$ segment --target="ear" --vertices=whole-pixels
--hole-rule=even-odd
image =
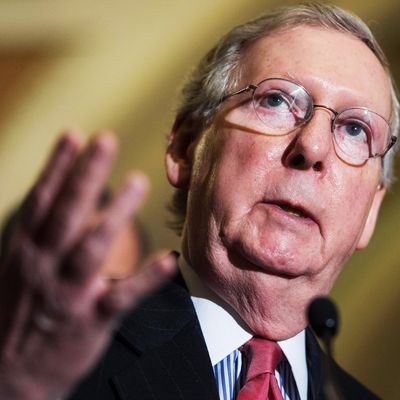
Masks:
[[[387,190],[380,185],[378,187],[371,205],[363,231],[361,235],[357,244],[356,249],[359,250],[364,249],[368,244],[372,236],[373,232],[375,228],[377,218],[382,201]]]
[[[165,165],[167,177],[171,185],[177,188],[187,188],[190,182],[192,163],[192,159],[190,150],[193,146],[193,134],[186,124],[181,123],[177,120],[174,125],[173,129],[168,138],[168,144],[165,157]]]

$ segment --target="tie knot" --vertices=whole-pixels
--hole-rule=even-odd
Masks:
[[[246,380],[250,380],[261,374],[269,373],[273,374],[278,364],[282,358],[282,350],[276,342],[260,338],[252,338],[240,348],[245,356],[248,367]]]

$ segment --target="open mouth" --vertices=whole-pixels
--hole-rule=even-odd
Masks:
[[[271,203],[273,204],[280,207],[283,210],[288,213],[298,217],[305,218],[311,218],[309,214],[304,210],[300,208],[296,207],[294,207],[285,202],[275,202]]]

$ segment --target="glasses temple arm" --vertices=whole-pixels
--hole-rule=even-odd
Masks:
[[[255,90],[257,87],[256,85],[250,84],[248,86],[235,92],[231,93],[227,95],[223,96],[220,102],[221,103],[228,99],[229,98],[243,93],[251,90]]]
[[[382,157],[384,157],[388,152],[394,145],[396,142],[398,138],[395,136],[391,136],[390,142],[387,148],[381,156]]]

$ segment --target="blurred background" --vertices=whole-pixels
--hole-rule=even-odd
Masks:
[[[140,218],[149,235],[151,248],[178,248],[177,239],[163,224],[168,215],[166,208],[171,192],[163,173],[163,155],[167,135],[172,124],[177,95],[187,73],[220,36],[232,27],[276,6],[297,3],[289,1],[246,0],[190,0],[103,1],[0,0],[0,179],[2,191],[0,198],[0,221],[18,203],[37,175],[58,134],[65,128],[78,127],[89,134],[101,128],[113,129],[117,134],[122,147],[110,181],[111,186],[116,187],[128,170],[139,169],[148,173],[152,183],[151,197],[141,212]],[[399,278],[400,242],[400,184],[394,186],[385,201],[375,235],[369,248],[357,254],[346,267],[332,294],[342,311],[342,328],[336,344],[336,356],[340,363],[385,399],[399,399],[400,318],[398,308],[400,304]],[[368,1],[354,0],[333,2],[356,13],[369,23],[387,53],[398,83],[400,76],[400,3],[392,0]]]

